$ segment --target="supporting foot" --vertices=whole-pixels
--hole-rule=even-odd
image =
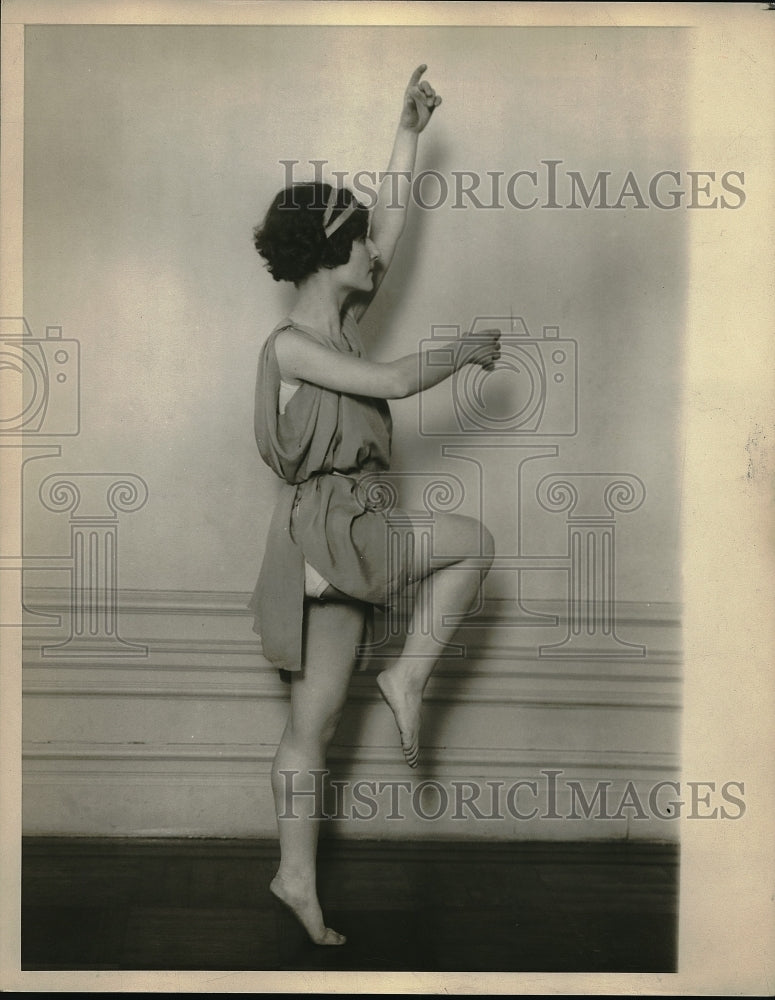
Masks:
[[[288,907],[307,932],[310,938],[316,945],[331,946],[343,945],[346,941],[345,936],[325,926],[320,906],[314,889],[311,891],[301,884],[296,885],[284,880],[281,876],[277,875],[270,884],[270,890],[275,897]]]
[[[419,754],[419,734],[421,718],[422,688],[413,683],[398,667],[390,667],[378,675],[376,679],[381,693],[394,715],[401,739],[402,748],[407,764],[413,768],[417,767]]]

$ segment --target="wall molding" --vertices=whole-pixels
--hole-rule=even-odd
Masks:
[[[426,690],[424,701],[428,703],[452,703],[476,705],[525,705],[548,710],[559,708],[657,709],[675,711],[681,708],[680,696],[648,692],[628,696],[621,692],[601,692],[593,697],[580,691],[561,696],[548,693],[529,696],[507,689],[478,692],[456,690],[437,681]],[[275,686],[254,687],[240,686],[225,686],[218,683],[157,686],[130,684],[109,686],[37,684],[33,682],[23,686],[23,696],[36,696],[82,698],[157,698],[178,700],[185,699],[287,700],[287,692]],[[379,697],[371,690],[365,690],[359,678],[354,678],[348,695],[349,701],[379,704]]]
[[[200,591],[153,589],[120,589],[117,595],[119,607],[126,613],[163,614],[237,615],[252,618],[252,613],[247,607],[251,593],[240,591]],[[678,628],[681,622],[683,607],[679,602],[652,601],[644,602],[616,601],[618,625],[645,623]],[[24,587],[24,605],[32,609],[67,612],[70,606],[70,590],[64,587]],[[558,615],[563,622],[567,621],[567,601],[562,597],[555,599],[523,600],[524,607],[535,613]],[[512,606],[514,602],[506,598],[495,598],[485,601],[486,612],[496,614],[505,607]]]
[[[260,642],[228,639],[163,639],[147,634],[132,633],[132,641],[152,648],[153,666],[159,665],[163,657],[179,655],[191,658],[209,656],[250,658],[250,662],[243,668],[252,671],[263,669],[273,670],[271,663],[264,659]],[[450,671],[450,665],[461,664],[472,658],[482,661],[504,661],[514,664],[536,662],[536,645],[499,645],[490,647],[469,641],[467,645],[472,657],[452,657],[441,662],[433,674],[441,676]],[[55,655],[36,657],[35,652],[41,645],[54,641],[50,635],[31,638],[28,632],[23,641],[25,666],[47,666],[57,659]],[[682,658],[678,651],[660,646],[649,646],[646,658],[650,665],[680,666]],[[126,661],[119,656],[102,657],[90,655],[77,662],[84,668],[92,666],[107,670],[124,668]],[[573,670],[573,660],[541,656],[540,661],[544,664],[552,664],[558,677],[564,671]],[[644,660],[606,658],[612,663],[625,662],[631,671],[630,676],[653,676],[636,673]],[[138,670],[149,664],[149,657],[135,659]],[[599,666],[601,661],[589,656],[585,662]],[[524,676],[531,671],[513,670],[514,675]],[[395,642],[391,648],[397,656],[399,644]],[[196,663],[186,663],[186,669],[196,669]],[[672,672],[664,677],[678,675]],[[566,676],[579,676],[569,672]]]
[[[30,835],[275,837],[276,829],[269,778],[290,689],[264,657],[243,592],[123,591],[118,595],[122,638],[147,647],[147,656],[95,655],[57,657],[43,652],[68,634],[69,592],[63,588],[30,588],[24,593],[28,616],[23,629],[23,830]],[[477,628],[466,631],[467,657],[441,660],[427,689],[427,741],[418,773],[404,765],[393,722],[373,682],[380,660],[353,676],[345,717],[329,756],[331,776],[396,781],[539,780],[543,769],[557,768],[589,789],[602,780],[620,789],[629,781],[646,791],[679,775],[678,740],[682,689],[680,607],[661,603],[620,605],[616,612],[620,636],[647,646],[646,657],[554,659],[537,655],[538,646],[563,634],[564,602],[525,602],[530,612],[556,616],[559,627]],[[373,823],[336,826],[343,837],[468,837],[485,839],[674,838],[676,824],[657,820],[596,822],[468,824],[463,833],[458,822],[392,824],[383,815]],[[514,613],[514,601],[489,601],[484,611],[496,620]],[[58,615],[58,625],[34,613]]]
[[[657,751],[603,751],[527,748],[518,749],[459,747],[442,749],[428,748],[423,754],[423,771],[432,769],[435,773],[462,769],[471,774],[477,767],[511,773],[526,769],[537,772],[547,768],[562,768],[574,773],[585,772],[613,772],[619,777],[637,772],[653,773],[658,772],[677,773],[678,762],[675,754]],[[24,753],[26,759],[38,762],[98,762],[108,766],[153,761],[165,762],[186,761],[205,763],[238,763],[271,765],[276,747],[224,743],[217,746],[191,745],[108,743],[62,743],[58,744],[25,744]],[[353,747],[333,745],[328,758],[332,765],[356,762],[359,767],[378,765],[399,771],[402,777],[417,777],[417,772],[409,772],[399,759],[397,748]]]
[[[118,594],[117,605],[132,643],[147,647],[154,660],[160,657],[184,655],[192,657],[221,656],[249,658],[249,670],[273,668],[263,657],[261,639],[251,631],[252,614],[246,606],[250,595],[242,592],[193,592],[162,590],[151,591],[125,590]],[[486,625],[468,626],[457,634],[470,652],[469,660],[535,664],[537,659],[557,672],[578,670],[578,661],[546,655],[537,658],[537,646],[550,640],[568,624],[567,604],[564,600],[522,602],[531,613],[557,618],[557,626],[541,624],[509,625],[506,620],[513,613],[514,601],[499,599],[485,602],[484,614],[498,623],[497,629]],[[583,670],[588,675],[591,664],[627,662],[629,676],[643,676],[643,659],[648,661],[648,677],[656,664],[677,668],[681,662],[680,637],[681,605],[665,602],[617,603],[617,625],[620,630],[636,629],[639,641],[648,643],[646,658],[587,656]],[[35,621],[34,611],[61,616],[60,630],[69,611],[69,590],[62,588],[26,588],[24,596],[24,607],[33,612],[23,632],[26,665],[35,666],[51,662],[55,657],[36,657],[35,652],[42,644],[55,642],[56,626]],[[235,638],[235,629],[224,621],[221,635],[206,629],[191,638],[185,623],[191,618],[210,620],[244,618],[246,638]],[[159,618],[178,619],[178,626],[162,635],[148,627]],[[92,664],[108,670],[121,661],[121,656],[95,657]],[[445,676],[461,658],[452,657],[439,664],[434,675]],[[400,648],[398,636],[386,647],[389,655]],[[137,657],[135,661],[139,667],[147,657]],[[504,675],[503,665],[496,672]],[[665,676],[677,676],[675,670]]]

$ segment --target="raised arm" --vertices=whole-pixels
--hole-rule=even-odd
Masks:
[[[422,64],[414,70],[404,93],[402,107],[391,156],[378,191],[377,202],[372,211],[370,237],[380,254],[373,275],[373,287],[369,295],[358,300],[351,308],[357,320],[368,307],[392,260],[396,247],[404,228],[411,194],[411,188],[419,135],[426,127],[435,109],[442,101],[428,81],[420,80],[428,66]]]
[[[375,362],[325,347],[304,334],[289,328],[277,336],[275,346],[278,362],[284,377],[302,380],[346,394],[388,399],[410,396],[438,384],[467,364],[477,364],[490,371],[500,356],[500,330],[487,330],[465,335],[442,346],[426,348],[391,362]]]

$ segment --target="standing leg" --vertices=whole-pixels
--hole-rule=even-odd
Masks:
[[[292,680],[290,712],[272,769],[272,781],[278,824],[281,857],[279,869],[270,886],[271,891],[292,910],[315,943],[325,945],[343,944],[346,938],[325,926],[316,890],[316,858],[322,800],[302,793],[317,789],[314,771],[325,770],[326,753],[340,719],[356,657],[355,651],[362,638],[364,611],[360,604],[310,601],[305,609],[305,670]]]
[[[442,553],[457,550],[462,555],[450,556],[447,564],[430,573],[430,567],[417,564],[413,578],[419,579],[413,610],[413,622],[400,657],[377,677],[377,683],[396,720],[406,761],[413,768],[418,763],[421,708],[423,692],[438,658],[457,630],[457,626],[443,623],[446,616],[464,614],[472,607],[494,558],[494,543],[490,532],[476,519],[453,515],[441,515],[434,527],[434,549]],[[430,631],[418,627],[418,622],[431,619],[433,625]]]

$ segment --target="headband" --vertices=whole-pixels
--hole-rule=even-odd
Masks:
[[[337,202],[339,193],[337,189],[332,187],[323,218],[323,225],[325,236],[329,238],[341,227],[354,212],[358,206],[358,202],[354,199],[345,207],[333,223],[330,222],[332,216]]]

